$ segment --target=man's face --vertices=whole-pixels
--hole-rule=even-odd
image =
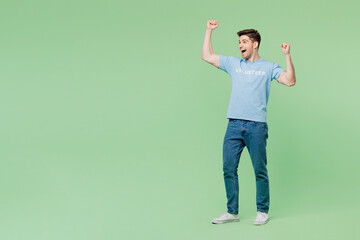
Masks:
[[[241,52],[241,54],[244,59],[248,59],[251,57],[255,50],[256,45],[257,47],[257,42],[253,42],[249,37],[245,35],[241,35],[239,39],[239,48]]]

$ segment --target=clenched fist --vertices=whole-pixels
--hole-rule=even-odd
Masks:
[[[217,28],[219,24],[217,20],[208,20],[207,23],[207,29],[212,29],[212,30]]]
[[[282,43],[281,46],[283,53],[286,55],[290,54],[290,44],[286,43]]]

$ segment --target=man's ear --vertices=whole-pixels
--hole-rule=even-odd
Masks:
[[[258,48],[259,43],[256,41],[253,43],[254,45],[253,44],[254,48]]]

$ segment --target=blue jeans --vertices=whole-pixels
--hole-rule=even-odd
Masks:
[[[238,169],[240,156],[245,146],[246,146],[249,152],[256,178],[256,195],[257,211],[265,212],[267,213],[269,209],[269,185],[267,169],[266,144],[268,136],[268,127],[266,122],[259,122],[237,119],[229,119],[223,145],[223,169],[227,200],[227,204],[228,212],[234,214],[238,214],[239,190],[237,169]]]

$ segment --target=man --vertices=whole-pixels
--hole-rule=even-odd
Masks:
[[[239,221],[238,214],[238,197],[239,191],[237,170],[241,153],[246,145],[249,152],[254,170],[256,179],[256,192],[257,216],[253,222],[256,226],[264,224],[268,221],[269,201],[269,184],[267,170],[266,143],[268,136],[268,126],[266,120],[266,110],[269,94],[271,81],[275,78],[278,82],[288,86],[294,86],[296,81],[294,69],[290,55],[290,44],[286,43],[281,44],[282,51],[285,55],[287,66],[287,71],[284,71],[278,64],[262,59],[258,54],[261,38],[259,32],[253,29],[247,29],[237,32],[239,39],[239,48],[241,52],[242,58],[214,54],[211,42],[211,32],[218,27],[219,23],[215,20],[208,20],[205,36],[202,49],[202,59],[230,75],[232,82],[232,90],[227,115],[229,120],[223,143],[223,170],[227,201],[227,211],[221,216],[212,220],[213,224]]]

